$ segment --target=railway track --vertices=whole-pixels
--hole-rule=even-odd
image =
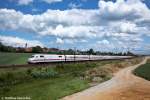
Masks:
[[[67,62],[69,61],[65,62],[53,62],[45,63],[31,64],[19,64],[5,65],[0,65],[0,69],[7,68],[17,68],[30,67],[44,67],[52,65],[64,64],[69,63],[67,64],[71,63],[69,64],[73,63],[71,64],[75,63],[79,63],[80,62],[80,63],[91,62],[106,61],[116,60],[120,60],[121,61],[127,59],[132,59],[136,57],[130,57],[132,58],[128,58],[116,59],[108,59],[94,60],[90,60],[86,61],[88,60],[84,61],[72,61]]]

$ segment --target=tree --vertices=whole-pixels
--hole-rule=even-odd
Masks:
[[[3,45],[0,41],[0,51],[3,52],[15,52],[17,50],[15,48],[10,46],[7,46]]]
[[[4,51],[4,46],[0,41],[0,51]]]
[[[33,53],[39,53],[43,52],[43,49],[39,46],[35,46],[37,47],[33,47],[32,50]]]
[[[93,49],[92,48],[88,51],[86,52],[89,54],[95,54]]]
[[[66,53],[68,54],[72,54],[73,55],[75,51],[71,49],[68,49]]]
[[[129,56],[134,56],[134,54],[132,52],[128,51],[126,55]]]

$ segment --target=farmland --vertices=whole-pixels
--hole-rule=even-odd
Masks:
[[[17,68],[1,69],[0,70],[0,97],[9,96],[25,96],[29,97],[33,100],[55,100],[62,97],[78,92],[87,88],[105,81],[110,79],[113,75],[113,73],[127,66],[129,66],[137,63],[142,60],[138,58],[134,58],[136,59],[125,60],[119,61],[121,60],[112,60],[106,61],[78,63],[64,64],[50,65],[38,67]],[[20,55],[24,55],[25,56],[19,58],[23,59],[22,61],[23,64],[25,60],[26,57],[31,55],[32,54],[18,54],[20,57]],[[18,58],[18,62],[17,60],[12,63],[17,62],[17,64],[21,63]],[[14,54],[9,54],[12,55]],[[16,58],[15,54],[14,55]]]
[[[142,77],[150,81],[150,60],[148,60],[147,63],[141,66],[136,69],[135,68],[134,74],[135,72],[135,75]]]
[[[27,62],[27,58],[28,58],[33,54],[31,53],[0,53],[0,65],[5,65],[18,64],[26,64]]]
[[[68,64],[53,66],[41,67],[43,66],[36,68],[18,68],[12,69],[14,68],[6,69],[1,69],[0,74],[0,95],[1,97],[8,96],[26,96],[30,97],[34,100],[55,100],[63,96],[71,94],[75,92],[77,92],[89,87],[89,80],[84,80],[80,79],[79,75],[82,75],[82,72],[84,72],[97,66],[98,65],[103,65],[110,62],[102,62],[98,64],[94,63],[88,63]]]

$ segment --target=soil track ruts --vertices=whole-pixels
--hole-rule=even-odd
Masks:
[[[136,65],[125,68],[115,74],[115,76],[110,80],[93,87],[92,87],[88,89],[72,95],[62,98],[62,100],[150,100],[150,81],[148,81],[144,79],[137,76],[133,75],[132,71],[139,66],[146,63],[146,62],[148,58],[147,56],[142,62]]]

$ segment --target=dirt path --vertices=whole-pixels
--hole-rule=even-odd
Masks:
[[[63,100],[150,100],[150,81],[143,79],[132,74],[132,71],[137,67],[141,65],[146,63],[147,59],[146,57],[141,63],[133,66],[128,67],[122,70],[115,74],[115,76],[110,80],[93,87],[90,88],[81,92],[68,96],[64,97]]]

